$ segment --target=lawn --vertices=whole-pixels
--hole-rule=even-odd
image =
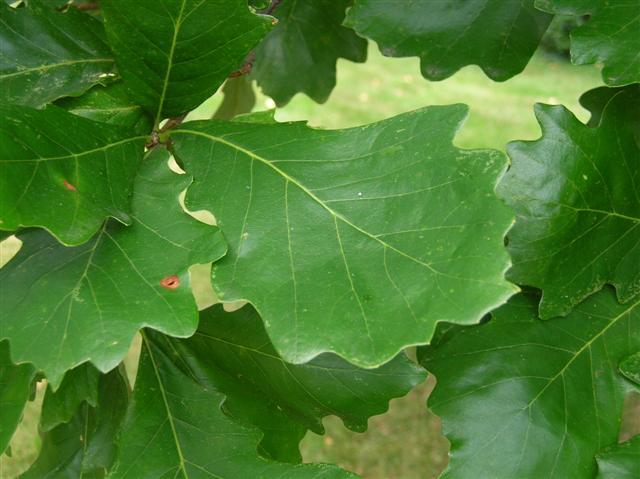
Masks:
[[[427,82],[420,76],[417,59],[384,59],[372,45],[369,61],[363,65],[340,61],[338,65],[338,84],[329,101],[319,106],[300,94],[276,115],[279,121],[308,120],[310,125],[322,128],[343,128],[376,121],[407,111],[434,104],[466,103],[470,108],[469,118],[456,139],[456,145],[466,148],[503,148],[512,139],[535,139],[540,133],[531,108],[535,102],[564,104],[584,121],[589,115],[579,106],[578,98],[582,92],[601,84],[598,70],[594,67],[574,67],[538,54],[522,74],[504,83],[495,83],[488,79],[475,67],[465,68],[449,79],[441,82]],[[368,433],[358,434],[345,430],[337,418],[326,418],[326,436],[308,434],[301,445],[305,461],[335,462],[370,479],[406,479],[435,477],[446,467],[448,443],[441,433],[438,419],[426,410],[425,401],[434,381],[429,380],[405,397],[392,401],[389,414],[371,419]],[[0,478],[14,478],[28,466],[39,446],[39,440],[33,438],[38,418],[38,400],[28,406],[23,424],[14,438],[12,445],[13,457],[3,456],[0,460]],[[209,118],[220,100],[212,98],[192,114],[189,118]],[[15,244],[4,243],[0,248],[0,262],[11,255]],[[267,109],[273,106],[272,100],[259,95],[257,109]]]

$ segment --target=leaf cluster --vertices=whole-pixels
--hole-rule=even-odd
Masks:
[[[25,0],[0,4],[0,247],[19,240],[21,249],[0,271],[0,450],[5,451],[35,388],[46,388],[40,423],[43,450],[24,477],[160,478],[165,477],[353,478],[353,474],[333,465],[303,464],[297,445],[308,430],[323,433],[322,418],[335,414],[353,431],[365,431],[369,417],[385,412],[391,399],[405,395],[431,371],[439,380],[428,406],[441,417],[451,446],[450,478],[634,477],[640,469],[638,436],[618,445],[624,396],[640,386],[640,0],[534,0],[409,1],[102,0],[98,2]],[[272,112],[253,114],[253,81],[281,107],[299,92],[324,103],[335,85],[337,59],[364,62],[369,38],[389,57],[418,56],[424,78],[438,81],[473,63],[498,82],[522,72],[555,15],[590,16],[571,36],[571,57],[575,64],[600,63],[605,86],[586,93],[580,100],[593,116],[585,125],[563,106],[535,105],[542,132],[539,140],[510,142],[506,151],[457,149],[452,143],[468,112],[465,105],[429,106],[369,125],[340,130],[316,130],[301,122],[277,123]],[[212,263],[210,282],[220,303],[247,303],[232,313],[219,304],[199,311],[191,291],[191,266]],[[213,119],[189,122],[189,113],[214,94],[225,96]],[[417,363],[408,358],[406,348],[418,345]]]

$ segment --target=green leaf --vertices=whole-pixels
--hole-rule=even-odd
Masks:
[[[620,363],[619,368],[620,372],[626,377],[640,387],[640,351],[626,358]]]
[[[544,291],[539,313],[544,318],[567,314],[572,307],[607,283],[614,285],[622,302],[629,301],[640,292],[640,163],[640,96],[630,89],[616,94],[605,107],[599,127],[593,128],[584,125],[562,106],[537,105],[535,111],[543,133],[541,139],[531,142],[513,142],[507,147],[513,164],[499,187],[499,192],[517,213],[516,225],[509,234],[509,247],[514,264],[509,277],[516,282],[540,288]]]
[[[0,454],[2,454],[8,446],[13,434],[21,419],[24,408],[30,396],[31,387],[31,383],[34,377],[35,371],[31,365],[25,364],[21,364],[17,365],[12,363],[9,354],[9,345],[7,341],[0,341]]]
[[[116,222],[109,222],[90,242],[74,248],[63,247],[43,230],[28,230],[17,235],[24,243],[20,251],[0,272],[0,317],[0,338],[10,338],[14,361],[30,361],[44,371],[53,388],[57,388],[64,372],[86,361],[91,361],[100,371],[108,371],[117,365],[126,353],[134,335],[139,328],[148,326],[176,336],[190,336],[196,329],[198,320],[196,306],[189,287],[188,269],[192,264],[214,261],[224,254],[226,246],[217,228],[198,222],[182,210],[177,197],[191,182],[190,176],[172,173],[167,166],[168,153],[164,150],[155,150],[144,162],[136,181],[132,207],[132,225],[128,227]]]
[[[114,58],[105,40],[104,30],[100,22],[73,8],[64,13],[54,11],[37,1],[31,0],[26,7],[14,9],[0,1],[0,87],[4,103],[17,104],[38,107],[62,97],[79,95],[95,84],[104,82],[114,75]]]
[[[96,407],[98,399],[98,384],[100,377],[100,372],[88,362],[83,364],[67,372],[58,390],[54,392],[49,384],[43,403],[39,427],[44,431],[48,431],[61,424],[68,423],[74,415],[81,404],[86,401],[91,407]]]
[[[245,75],[235,78],[228,78],[222,88],[223,100],[213,116],[214,119],[230,120],[238,115],[251,112],[255,104],[256,100],[255,94],[253,90],[252,81]]]
[[[37,460],[20,479],[71,478],[96,479],[105,477],[115,458],[115,438],[127,408],[129,389],[125,373],[118,368],[99,378],[97,404],[91,405],[84,401],[78,408],[70,422],[58,426],[44,434],[42,449]]]
[[[260,439],[259,432],[236,423],[224,414],[220,408],[225,396],[199,384],[179,368],[181,358],[174,354],[168,354],[155,343],[168,340],[160,335],[145,335],[136,385],[125,423],[118,442],[118,460],[110,478],[114,479],[131,478],[198,478],[202,477],[233,478],[345,478],[354,476],[333,466],[317,465],[294,465],[271,462],[257,455],[257,445]]]
[[[633,93],[627,93],[633,95],[640,99],[640,84],[634,84],[624,87],[614,88],[603,86],[588,91],[581,95],[579,101],[582,106],[591,112],[591,116],[588,123],[588,126],[597,127],[601,120],[604,109],[611,99],[623,91],[628,91]]]
[[[121,126],[142,135],[151,132],[153,125],[151,119],[141,106],[134,104],[127,95],[125,86],[121,81],[105,87],[97,86],[78,98],[66,98],[58,101],[57,105],[72,113],[92,120]]]
[[[578,64],[603,63],[602,75],[606,84],[613,86],[621,86],[640,81],[640,33],[640,0],[536,0],[536,7],[549,12],[558,14],[580,16],[588,15],[590,19],[585,25],[571,31],[571,58],[573,63]]]
[[[505,169],[505,157],[497,151],[462,151],[450,144],[467,111],[463,105],[423,109],[364,127],[332,131],[312,130],[301,123],[267,124],[210,121],[186,123],[172,133],[173,148],[186,170],[195,177],[185,202],[190,210],[206,209],[213,212],[230,245],[228,255],[212,269],[214,288],[222,301],[248,300],[256,307],[279,354],[288,362],[303,363],[326,351],[334,352],[360,367],[376,367],[388,361],[407,345],[428,342],[438,320],[471,324],[512,295],[516,288],[502,278],[509,262],[502,238],[512,219],[510,211],[493,195],[494,184]]]
[[[12,231],[21,227],[38,226],[46,228],[65,244],[76,245],[86,241],[100,228],[106,217],[113,217],[124,223],[130,223],[130,200],[135,174],[142,159],[145,137],[132,135],[113,126],[98,124],[51,106],[42,111],[20,106],[0,106],[0,225],[0,229]]]
[[[597,456],[598,468],[598,479],[632,479],[637,478],[640,467],[640,434],[621,444],[617,444],[606,449]]]
[[[249,10],[246,0],[140,0],[133,2],[126,0],[103,0],[101,3],[108,37],[117,59],[118,67],[133,100],[147,109],[155,118],[156,126],[163,118],[177,116],[194,108],[214,93],[232,71],[238,68],[248,53],[268,31],[271,21],[269,17],[255,15]]]
[[[419,56],[421,61],[421,70],[424,77],[430,80],[442,80],[452,75],[461,68],[471,64],[478,65],[493,80],[504,81],[521,72],[535,51],[553,16],[534,9],[534,0],[511,1],[497,0],[468,0],[462,3],[454,0],[417,0],[400,4],[386,0],[355,0],[354,5],[348,12],[345,24],[355,29],[358,34],[377,42],[383,55],[394,57]]]
[[[625,306],[618,303],[612,290],[606,289],[592,296],[574,309],[569,316],[546,321],[538,320],[536,298],[520,295],[496,312],[493,319],[481,326],[465,328],[420,352],[421,363],[437,377],[437,385],[429,400],[429,407],[443,419],[443,431],[452,444],[450,465],[443,478],[477,478],[479,470],[487,478],[593,478],[596,472],[595,455],[604,447],[617,441],[624,396],[630,385],[617,371],[618,361],[640,346],[640,301]]]
[[[303,425],[303,431],[310,429],[319,434],[324,433],[322,418],[329,415],[341,417],[348,428],[361,432],[366,430],[368,417],[386,412],[390,399],[403,396],[425,378],[424,371],[415,365],[402,353],[378,369],[360,369],[331,354],[324,354],[305,364],[294,365],[284,362],[273,347],[260,318],[250,305],[232,313],[226,313],[220,304],[201,312],[199,329],[193,337],[185,340],[172,340],[173,351],[178,352],[201,383],[226,395],[225,409],[236,419],[250,417],[249,421],[264,430],[266,440],[277,445],[282,433],[278,428],[282,420],[278,412],[282,411],[288,420]],[[252,422],[255,408],[263,407],[268,404],[267,417],[261,417],[262,424]],[[242,401],[236,405],[236,398]]]
[[[355,62],[362,62],[366,61],[367,42],[356,35],[352,29],[342,26],[347,6],[352,3],[351,0],[318,0],[311,2],[292,0],[283,0],[274,11],[273,15],[279,20],[276,26],[257,47],[252,73],[265,94],[273,98],[278,107],[288,103],[296,93],[303,92],[320,104],[327,100],[336,83],[336,63],[339,57]]]

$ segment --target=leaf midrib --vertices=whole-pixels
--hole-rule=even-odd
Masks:
[[[72,60],[50,64],[18,70],[12,73],[0,74],[0,81],[8,78],[21,76],[30,74],[34,72],[43,72],[49,70],[78,64],[91,63],[115,63],[115,60],[110,58],[94,58],[90,59]]]
[[[428,269],[431,273],[447,277],[452,277],[452,276],[435,268],[428,263],[416,258],[386,242],[380,238],[370,233],[353,223],[341,214],[335,211],[331,208],[316,195],[297,180],[279,168],[270,161],[241,146],[217,136],[194,130],[180,129],[173,132],[174,135],[179,134],[199,136],[215,142],[221,143],[242,153],[250,158],[254,159],[265,165],[274,171],[284,179],[298,187],[302,191],[330,214],[335,220],[339,219],[344,223],[358,231],[362,234],[386,248]],[[486,284],[494,284],[471,278],[455,278]]]
[[[80,157],[103,151],[131,142],[142,140],[146,140],[148,136],[137,136],[105,145],[100,147],[78,153],[72,153],[65,155],[54,157],[33,158],[21,159],[4,159],[0,160],[0,164],[13,163],[37,163],[45,161],[60,161],[74,158],[76,159]]]
[[[163,88],[160,97],[156,117],[154,124],[154,129],[158,129],[162,117],[162,113],[168,87],[170,77],[173,65],[173,58],[175,54],[175,50],[185,8],[186,4],[186,0],[182,0],[180,10],[177,18],[174,23],[174,30],[168,58],[167,67],[163,84]]]
[[[167,418],[170,425],[176,449],[179,459],[179,469],[183,472],[185,479],[189,479],[185,466],[186,462],[184,455],[182,451],[182,447],[175,427],[173,414],[168,401],[164,384],[149,341],[144,331],[141,331],[141,335],[156,377],[168,418]]]
[[[522,409],[524,410],[531,407],[540,397],[559,377],[563,376],[567,370],[579,356],[588,349],[590,349],[593,343],[601,337],[622,318],[631,313],[634,309],[640,305],[640,300],[631,305],[617,316],[610,320],[610,321],[603,329],[584,344],[581,348],[576,351],[561,370],[557,374],[550,378],[548,382],[528,404]]]

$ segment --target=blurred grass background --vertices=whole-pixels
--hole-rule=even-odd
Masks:
[[[456,145],[466,148],[503,148],[508,141],[516,139],[536,139],[540,133],[532,111],[533,103],[539,102],[565,105],[584,121],[590,116],[578,105],[579,94],[602,84],[597,67],[574,67],[558,58],[538,53],[523,73],[504,83],[491,82],[477,67],[467,67],[443,82],[428,82],[419,75],[418,59],[391,59],[381,56],[375,46],[371,45],[368,62],[361,65],[339,60],[337,86],[328,102],[321,106],[299,94],[284,108],[277,111],[276,118],[281,121],[308,120],[310,125],[321,128],[341,128],[365,124],[428,105],[439,104],[465,103],[470,107],[469,118],[456,139]],[[327,434],[321,437],[310,432],[301,443],[305,461],[336,463],[369,479],[407,479],[436,477],[447,465],[448,441],[441,435],[439,420],[425,408],[425,402],[435,382],[430,378],[405,397],[391,401],[389,413],[370,419],[368,432],[360,434],[346,430],[339,419],[332,417],[325,419]],[[0,457],[0,479],[13,478],[26,469],[37,453],[41,441],[36,435],[40,398],[28,405],[23,421],[12,442],[13,457]],[[194,286],[202,304],[209,302],[210,290],[206,280],[207,267],[199,267],[195,275]],[[190,119],[210,118],[221,100],[214,97],[191,114]],[[637,419],[634,427],[632,419],[626,422],[624,436],[638,429],[637,420],[640,415],[640,400],[627,410],[628,417]],[[17,244],[4,242],[0,247],[0,263],[11,256]],[[257,110],[274,108],[273,101],[258,94]]]

